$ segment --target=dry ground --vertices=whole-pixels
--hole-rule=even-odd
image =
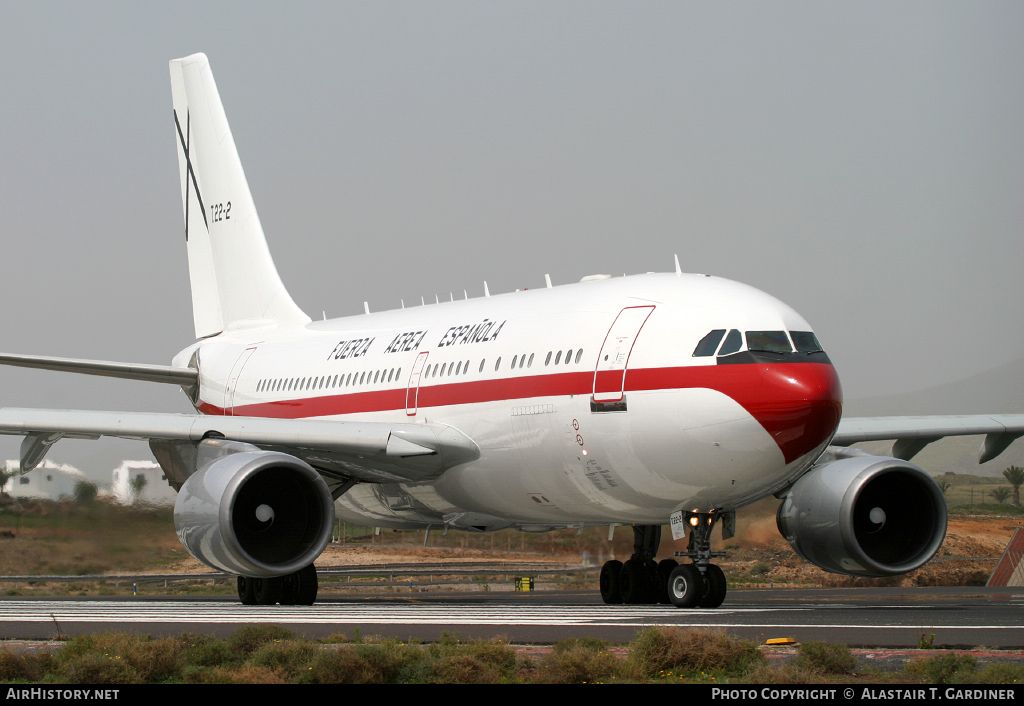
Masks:
[[[206,573],[209,569],[192,558],[178,543],[169,510],[139,511],[96,504],[88,507],[57,503],[38,503],[21,506],[19,512],[0,512],[0,575],[59,574]],[[719,561],[733,585],[764,583],[831,586],[874,585],[915,586],[950,585],[984,585],[1014,530],[1024,522],[1024,515],[951,515],[946,539],[938,557],[920,570],[894,579],[861,579],[825,573],[801,560],[778,533],[773,515],[778,502],[770,499],[743,509],[738,515],[737,536],[727,541],[716,538],[714,548],[729,553]],[[323,566],[435,563],[456,561],[580,563],[585,551],[593,565],[610,558],[626,559],[632,550],[632,533],[629,527],[617,527],[613,541],[607,539],[607,528],[600,527],[526,536],[513,531],[481,535],[433,532],[425,548],[423,532],[389,532],[330,545],[318,563]],[[660,558],[669,557],[675,551],[685,549],[685,542],[672,542],[666,529]],[[576,580],[587,582],[597,578],[591,574]]]

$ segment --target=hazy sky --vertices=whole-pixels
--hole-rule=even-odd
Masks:
[[[163,363],[192,341],[191,309],[167,61],[199,50],[208,54],[276,263],[296,302],[313,317],[358,314],[365,299],[375,311],[452,290],[480,297],[485,278],[492,292],[568,282],[588,274],[668,271],[677,252],[684,269],[745,281],[786,301],[810,321],[834,361],[849,399],[909,390],[962,378],[1024,356],[1020,303],[1024,289],[1024,3],[787,3],[517,2],[505,3],[4,3],[0,35],[2,123],[0,134],[0,235],[3,268],[0,351]],[[191,411],[181,392],[168,386],[0,367],[0,405]],[[60,444],[52,454],[58,461],[90,443]],[[0,454],[15,455],[16,440],[0,440]]]

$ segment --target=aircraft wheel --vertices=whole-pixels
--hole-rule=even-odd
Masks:
[[[239,599],[243,605],[256,605],[256,600],[254,590],[254,579],[243,576],[237,576],[237,590]]]
[[[311,564],[299,571],[287,577],[288,581],[285,582],[287,596],[289,600],[289,605],[311,605],[315,602],[318,591],[318,579],[315,567]],[[281,604],[285,604],[283,599]]]
[[[258,578],[250,579],[253,584],[253,590],[256,604],[261,605],[273,605],[277,603],[281,600],[284,586],[284,580],[280,577],[274,577],[272,578]]]
[[[602,568],[599,581],[601,597],[605,604],[621,604],[623,600],[620,588],[620,576],[623,564],[619,561],[613,560],[605,563]]]
[[[641,560],[631,559],[623,564],[619,584],[623,602],[630,605],[645,604],[649,602],[651,593],[651,579],[647,568]]]
[[[679,565],[677,561],[673,559],[665,559],[658,563],[657,567],[654,573],[654,580],[652,586],[652,593],[654,594],[655,602],[661,604],[669,604],[669,578],[673,570]]]
[[[684,564],[677,567],[671,571],[668,583],[668,592],[670,601],[678,608],[688,608],[695,607],[703,596],[704,590],[704,581],[698,568],[692,564]]]
[[[709,564],[704,574],[705,584],[705,592],[698,605],[703,608],[718,608],[723,602],[727,592],[727,582],[724,573],[721,568],[716,565]]]

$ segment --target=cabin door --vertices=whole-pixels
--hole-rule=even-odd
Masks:
[[[625,375],[630,354],[638,334],[655,307],[651,305],[624,308],[617,316],[606,336],[599,355],[594,379],[593,398],[595,402],[614,402],[621,401],[623,397]]]
[[[416,416],[418,408],[418,396],[421,377],[429,352],[420,352],[417,357],[412,368],[407,388],[406,405],[406,412],[408,416]]]
[[[245,350],[236,361],[229,375],[227,386],[225,392],[225,414],[229,416],[234,416],[235,393],[240,375],[245,365],[256,350],[256,347],[252,347]]]

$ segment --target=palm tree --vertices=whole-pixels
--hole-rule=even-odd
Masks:
[[[1021,506],[1020,497],[1020,487],[1024,482],[1024,468],[1015,466],[1011,466],[1003,471],[1003,476],[1013,488],[1012,495],[1013,493],[1012,505],[1019,507]]]
[[[1006,487],[999,487],[989,493],[991,497],[1001,504],[1005,502],[1011,496],[1011,489]]]

